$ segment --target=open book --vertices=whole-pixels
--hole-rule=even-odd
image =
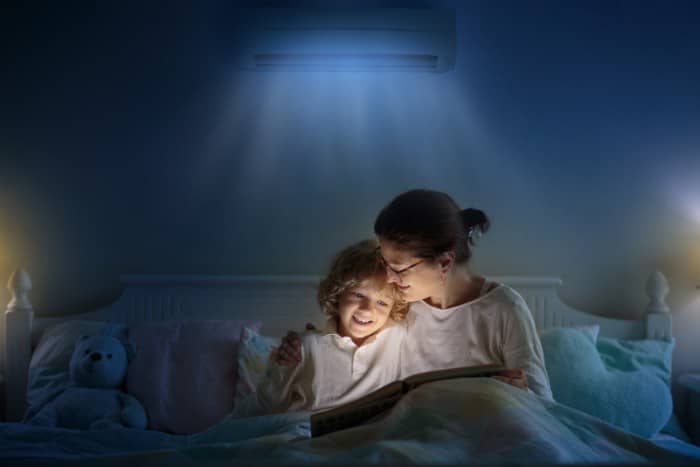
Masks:
[[[357,425],[369,419],[396,404],[403,395],[422,384],[440,380],[470,377],[488,377],[505,370],[503,366],[493,365],[460,367],[433,371],[416,374],[404,379],[390,383],[358,399],[335,408],[312,415],[310,419],[312,436],[314,437]]]

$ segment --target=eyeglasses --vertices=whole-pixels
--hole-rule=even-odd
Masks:
[[[397,270],[388,265],[386,261],[381,255],[378,248],[377,253],[383,266],[395,274],[401,279],[402,275],[403,274],[414,268],[425,261],[422,259],[404,268]]]

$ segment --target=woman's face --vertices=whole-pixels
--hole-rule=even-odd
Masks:
[[[383,259],[387,266],[388,281],[396,284],[402,292],[406,301],[410,302],[425,299],[432,296],[440,295],[443,284],[441,280],[441,273],[437,263],[413,256],[410,251],[401,248],[394,242],[379,238],[380,252]]]
[[[358,346],[368,337],[380,330],[387,322],[394,304],[394,300],[389,287],[378,288],[376,281],[365,280],[356,287],[346,291],[341,297],[338,309],[339,327],[338,331],[341,336],[349,336]]]

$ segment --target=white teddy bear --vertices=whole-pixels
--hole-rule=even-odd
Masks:
[[[124,342],[113,336],[101,335],[97,336],[79,336],[70,363],[70,375],[71,385],[54,399],[46,404],[28,423],[35,425],[70,428],[84,430],[89,429],[126,428],[145,429],[147,425],[146,412],[137,399],[119,389],[123,383],[129,361],[133,358],[134,351],[132,343]]]

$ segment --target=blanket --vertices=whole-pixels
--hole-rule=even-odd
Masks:
[[[62,429],[37,428],[16,424],[0,424],[0,462],[4,465],[21,465],[44,460],[52,465],[67,463],[74,465],[203,465],[284,464],[317,464],[470,463],[474,464],[647,463],[700,463],[700,448],[684,443],[674,449],[674,443],[656,443],[619,429],[599,419],[563,405],[541,399],[533,394],[486,377],[433,382],[417,388],[405,395],[395,407],[379,418],[363,425],[310,439],[308,413],[301,412],[245,418],[228,418],[206,431],[192,435],[170,435],[154,431],[116,430],[84,432]]]

